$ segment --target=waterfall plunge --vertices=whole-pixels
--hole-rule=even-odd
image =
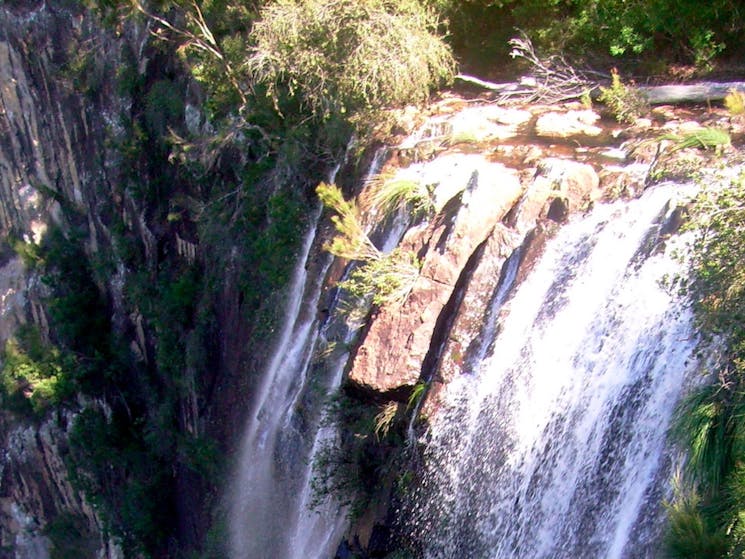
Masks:
[[[303,243],[287,292],[283,323],[268,363],[255,390],[243,435],[238,465],[229,493],[229,545],[231,559],[326,559],[333,556],[347,524],[347,510],[332,498],[313,505],[312,473],[316,453],[336,435],[336,427],[323,422],[325,399],[340,386],[348,353],[343,353],[321,367],[314,363],[313,354],[323,347],[329,335],[346,346],[353,339],[354,331],[319,320],[323,280],[332,259],[327,254],[319,272],[314,278],[307,273],[322,208],[317,208]],[[379,236],[380,250],[388,253],[397,245],[407,226],[409,216],[399,215]],[[367,181],[378,172],[387,152],[382,148],[376,153],[367,175]],[[338,294],[329,309],[332,316],[339,302]],[[339,166],[329,176],[328,182],[333,183]]]
[[[508,559],[654,558],[660,554],[657,548],[663,515],[662,504],[672,472],[666,433],[675,405],[696,369],[691,311],[661,286],[659,281],[681,265],[655,245],[671,199],[681,187],[667,184],[647,192],[641,199],[597,208],[591,215],[561,228],[529,275],[501,310],[498,330],[483,358],[447,387],[446,404],[434,421],[427,444],[423,481],[401,513],[401,521],[423,545],[427,559],[460,557]]]

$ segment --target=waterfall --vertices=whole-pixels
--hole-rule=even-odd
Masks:
[[[317,245],[316,236],[321,208],[317,208],[305,238],[288,289],[283,322],[268,363],[255,390],[243,435],[237,469],[229,494],[230,559],[327,559],[333,556],[347,523],[346,509],[331,498],[315,504],[312,486],[313,464],[315,456],[336,433],[336,427],[323,422],[325,400],[341,385],[344,367],[349,355],[347,351],[321,363],[313,357],[334,337],[346,347],[355,333],[344,326],[319,319],[323,281],[333,259],[325,254],[323,264],[316,275],[308,275],[308,270],[313,248]],[[381,250],[387,252],[395,247],[406,228],[404,220],[395,219],[380,237]],[[366,181],[380,170],[386,152],[381,148],[374,156]],[[338,293],[327,313],[331,315],[340,303]],[[330,175],[328,182],[333,183],[339,166]]]
[[[288,299],[285,309],[285,319],[268,366],[263,373],[250,406],[250,412],[244,432],[237,474],[231,489],[230,532],[231,557],[235,559],[257,559],[277,557],[295,558],[287,535],[293,531],[291,524],[300,522],[297,502],[298,480],[302,480],[307,466],[302,437],[292,424],[296,404],[305,384],[307,373],[318,334],[316,310],[321,293],[322,273],[314,278],[308,277],[306,266],[315,236],[316,223],[321,209],[315,212],[312,226],[306,235],[288,290]]]
[[[421,481],[400,512],[400,522],[428,559],[461,557],[507,559],[656,558],[664,515],[663,502],[668,494],[674,456],[666,437],[673,410],[683,391],[695,380],[696,346],[691,313],[682,300],[665,288],[662,279],[681,268],[661,233],[680,185],[665,184],[648,191],[638,200],[599,206],[589,215],[565,225],[550,242],[526,279],[507,295],[516,273],[507,269],[485,313],[480,352],[466,371],[446,387],[445,403],[433,420],[426,440]]]

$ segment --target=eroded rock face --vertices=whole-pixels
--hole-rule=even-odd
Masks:
[[[395,177],[422,182],[433,190],[437,215],[429,224],[410,229],[401,246],[416,251],[424,260],[421,274],[404,303],[377,309],[357,350],[349,370],[349,383],[379,399],[405,397],[413,385],[424,380],[431,385],[426,414],[437,408],[437,383],[445,383],[463,370],[469,355],[477,349],[480,330],[487,320],[488,304],[504,275],[506,260],[518,250],[521,264],[513,281],[519,282],[540,252],[546,237],[573,214],[584,212],[605,198],[639,195],[647,185],[650,158],[640,158],[638,150],[623,142],[632,132],[601,128],[598,113],[571,104],[565,107],[526,107],[514,109],[492,106],[461,107],[454,111],[452,100],[447,100],[445,110],[400,144],[407,154],[416,154],[419,145],[427,145],[426,160],[397,159]],[[692,128],[690,115],[672,112],[665,121],[653,123],[661,133],[674,125],[675,129]]]
[[[0,459],[0,546],[13,549],[15,559],[42,559],[49,556],[52,543],[45,530],[47,523],[62,514],[74,520],[80,529],[79,544],[81,549],[86,549],[102,558],[114,558],[118,552],[116,546],[103,541],[100,522],[91,506],[87,504],[82,495],[71,486],[63,458],[68,432],[74,416],[70,412],[57,417],[48,419],[37,426],[23,425],[5,413],[0,416],[0,430],[4,451]]]
[[[457,190],[448,200],[426,228],[413,231],[404,238],[402,245],[424,254],[422,272],[403,304],[383,307],[376,315],[354,357],[348,379],[360,388],[382,393],[399,393],[415,384],[420,376],[423,361],[430,349],[433,333],[433,326],[452,295],[463,268],[476,250],[488,237],[520,196],[522,188],[516,173],[499,164],[490,163],[480,156],[469,156],[460,161],[460,180]],[[450,178],[443,188],[454,188]]]
[[[92,252],[97,249],[97,240],[108,235],[97,209],[115,195],[108,189],[117,184],[120,171],[108,142],[115,142],[121,130],[117,130],[118,114],[127,108],[128,100],[114,91],[114,83],[105,79],[104,61],[112,65],[108,69],[114,73],[125,47],[137,47],[148,36],[145,29],[123,25],[118,36],[72,5],[59,2],[22,2],[0,7],[0,235],[38,243],[51,222],[61,223],[59,199],[73,205],[87,218]],[[70,483],[64,459],[67,436],[75,412],[70,411],[32,423],[4,412],[0,414],[0,438],[4,451],[0,457],[0,547],[13,550],[15,559],[49,558],[53,542],[46,534],[47,524],[62,515],[76,520],[89,555],[107,559],[119,553],[117,545],[104,539],[100,519]],[[0,262],[0,348],[22,323],[34,322],[42,332],[47,332],[46,315],[36,295],[42,287],[38,278],[28,273],[20,258],[5,254]],[[91,88],[86,96],[75,88],[70,70],[76,56],[87,63],[80,78]]]

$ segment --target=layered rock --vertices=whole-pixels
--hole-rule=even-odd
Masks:
[[[0,545],[14,550],[14,559],[42,559],[50,557],[54,536],[49,537],[48,524],[62,516],[75,530],[65,535],[74,539],[76,548],[103,559],[119,557],[119,551],[116,545],[104,540],[102,527],[94,509],[87,503],[82,494],[71,486],[63,457],[67,445],[68,429],[72,426],[73,416],[70,412],[45,420],[39,427],[20,424],[7,414],[0,415],[0,432],[3,438],[2,445],[5,450],[0,461]]]
[[[446,161],[451,167],[450,176],[442,176],[440,192],[435,187],[435,197],[441,209],[430,223],[422,228],[414,230],[404,238],[402,245],[423,255],[422,270],[409,295],[401,306],[385,306],[377,313],[354,357],[348,379],[358,386],[385,393],[412,387],[420,378],[422,363],[430,348],[433,334],[433,325],[452,295],[461,272],[477,248],[484,242],[521,194],[521,187],[517,175],[500,164],[490,163],[478,155]],[[427,174],[419,178],[427,183]],[[451,189],[446,195],[441,191]]]
[[[436,214],[432,221],[409,230],[400,247],[416,251],[423,260],[422,272],[404,303],[377,309],[361,339],[349,367],[350,385],[378,399],[404,399],[416,383],[424,381],[431,387],[426,414],[437,408],[437,384],[446,383],[463,369],[470,355],[479,350],[479,341],[484,324],[497,319],[488,317],[489,301],[493,301],[507,274],[505,263],[514,254],[510,281],[519,282],[541,251],[546,236],[573,214],[586,211],[604,198],[642,193],[648,179],[649,160],[638,162],[628,156],[632,149],[623,141],[627,136],[621,129],[601,128],[598,113],[575,106],[503,108],[490,105],[453,108],[453,99],[446,100],[445,109],[402,142],[399,152],[406,154],[393,162],[400,167],[387,173],[427,185],[434,194]],[[662,131],[690,129],[690,115],[674,110],[655,126]]]

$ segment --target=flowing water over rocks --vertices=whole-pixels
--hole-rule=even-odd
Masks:
[[[672,473],[666,431],[674,406],[697,367],[691,312],[660,283],[681,264],[663,251],[659,231],[669,215],[670,201],[683,187],[670,184],[650,190],[639,200],[600,207],[589,216],[565,226],[550,242],[531,273],[501,310],[499,333],[490,342],[490,350],[448,385],[427,441],[421,484],[403,516],[405,525],[422,541],[426,558],[479,557],[500,559],[657,557],[662,504]]]
[[[383,165],[381,176],[427,184],[437,215],[406,230],[406,219],[395,221],[385,239],[374,237],[381,248],[414,250],[422,260],[422,271],[405,301],[374,310],[359,333],[340,318],[343,297],[324,302],[323,275],[342,273],[326,256],[318,276],[307,273],[319,244],[310,231],[288,293],[287,320],[253,401],[245,434],[239,474],[232,487],[231,546],[233,559],[332,557],[347,526],[346,508],[331,495],[313,494],[314,464],[324,449],[334,445],[345,425],[328,424],[322,402],[342,385],[364,400],[395,403],[428,420],[429,428],[423,436],[412,415],[408,422],[408,441],[423,448],[423,465],[393,524],[418,555],[428,558],[474,557],[499,559],[656,557],[674,460],[666,436],[672,412],[698,367],[692,316],[682,300],[663,287],[663,280],[681,268],[668,249],[679,222],[679,208],[696,190],[690,185],[670,183],[648,188],[650,161],[623,141],[628,132],[607,127],[590,110],[537,107],[531,111],[486,106],[444,110],[386,153],[378,152],[368,179]],[[343,549],[366,550],[376,524],[393,522],[372,512],[347,535]],[[420,384],[426,384],[426,399],[409,410],[406,400]]]

